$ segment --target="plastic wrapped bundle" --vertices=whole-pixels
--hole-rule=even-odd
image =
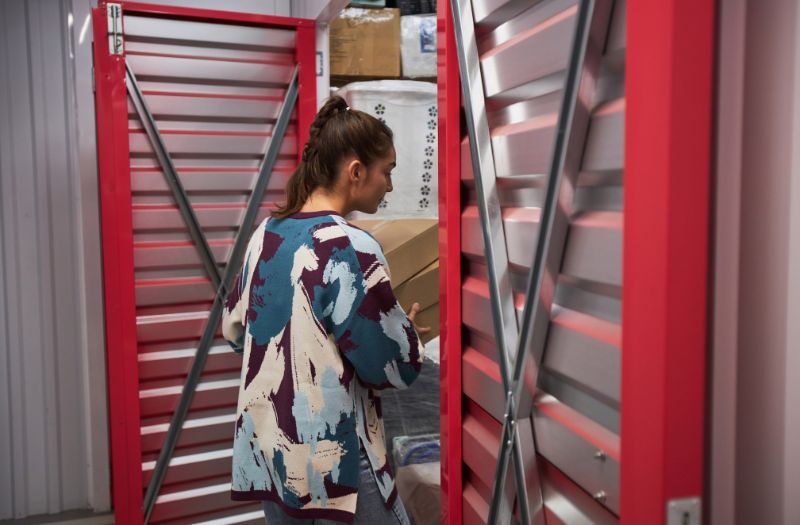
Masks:
[[[438,211],[437,171],[438,167],[437,112],[437,85],[429,82],[394,80],[381,80],[352,83],[342,87],[338,92],[352,107],[370,114],[384,121],[392,129],[397,156],[397,165],[392,176],[393,192],[387,194],[384,202],[376,215],[366,215],[354,214],[353,218],[418,218],[422,217],[437,218]]]
[[[401,59],[403,76],[410,77],[436,77],[436,15],[410,15],[401,17]]]

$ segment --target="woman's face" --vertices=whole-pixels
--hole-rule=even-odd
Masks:
[[[392,171],[396,165],[396,153],[393,147],[386,158],[378,159],[366,168],[366,174],[358,188],[354,204],[357,211],[371,214],[376,213],[386,193],[391,192],[393,188],[391,179]]]

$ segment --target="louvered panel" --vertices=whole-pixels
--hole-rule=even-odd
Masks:
[[[140,279],[136,281],[136,300],[139,307],[162,305],[206,302],[210,303],[214,296],[215,291],[212,286],[210,280],[204,277],[189,277],[191,278],[161,279]]]
[[[153,231],[185,229],[185,223],[177,207],[173,205],[136,204],[133,210],[133,221],[134,231]],[[223,229],[236,230],[242,219],[246,208],[244,204],[237,204],[220,203],[216,204],[194,204],[193,209],[200,225],[204,230],[217,229]],[[264,204],[258,211],[258,221],[262,220],[269,215],[269,208]]]
[[[196,125],[198,120],[212,120],[235,121],[240,120],[261,122],[269,130],[274,123],[282,101],[281,97],[247,97],[231,95],[227,96],[212,96],[189,92],[164,92],[153,91],[144,93],[147,97],[148,107],[159,125],[165,121],[177,121],[186,120],[191,121]],[[129,100],[128,109],[130,117],[130,124],[139,125],[133,105]]]
[[[619,403],[620,399],[623,185],[625,1],[618,1],[612,15],[606,55],[602,58],[596,94],[583,151],[569,153],[583,158],[573,197],[572,215],[554,296],[554,303],[538,386],[545,397],[536,405],[534,421],[548,524],[616,523],[619,500]],[[529,267],[532,263],[564,80],[577,11],[575,0],[524,1],[474,0],[476,31],[487,99],[486,106],[497,175],[497,185],[508,250],[510,281],[520,319]],[[480,487],[493,482],[496,451],[505,404],[494,341],[485,258],[468,142],[461,140],[462,215],[461,220],[462,277],[461,310],[463,329],[462,382],[465,401],[462,438],[466,478],[464,494],[464,522],[485,523],[491,491],[482,496]],[[591,497],[601,490],[607,495],[604,504]],[[606,459],[594,457],[602,449]]]
[[[196,353],[196,347],[179,349],[155,351],[139,354],[139,379],[144,382],[159,379],[169,378],[186,374]],[[205,373],[224,373],[239,372],[241,368],[241,357],[231,351],[231,347],[226,344],[212,347],[209,352],[208,358],[205,368]]]
[[[546,173],[549,168],[550,158],[557,119],[557,106],[552,112],[544,114],[536,114],[525,120],[497,126],[492,129],[492,143],[500,185],[504,184],[503,178]],[[624,99],[618,99],[603,104],[593,113],[583,163],[584,172],[615,170],[621,169],[623,155]],[[462,179],[474,185],[468,143],[465,139],[462,143]]]
[[[618,523],[618,518],[597,504],[592,497],[555,467],[548,462],[542,462],[541,468],[543,481],[543,488],[547,525],[612,525]]]
[[[197,55],[152,55],[128,53],[128,60],[138,75],[146,79],[180,78],[183,83],[208,83],[225,84],[232,83],[257,87],[279,87],[287,85],[290,79],[292,64],[291,59],[275,63],[246,60],[213,59],[207,57],[202,49]]]
[[[263,157],[271,134],[246,131],[215,131],[187,130],[161,129],[160,132],[168,150],[173,155],[188,157],[195,155],[214,155],[249,156],[259,159]],[[147,136],[141,129],[131,129],[130,146],[132,155],[153,155],[153,151]],[[296,153],[297,145],[294,136],[286,135],[280,150],[281,155],[290,157]]]
[[[232,450],[229,446],[215,450],[193,454],[176,454],[170,462],[168,473],[163,482],[165,489],[172,485],[201,478],[225,476],[229,474],[232,461]],[[144,489],[151,480],[156,464],[156,460],[143,462],[143,474],[142,483]]]
[[[143,242],[135,244],[134,253],[135,261],[139,270],[145,269],[171,267],[201,267],[201,260],[194,246],[184,241],[176,241],[172,242]],[[224,262],[227,258],[234,241],[209,241],[210,247],[215,258],[218,263]]]
[[[571,227],[562,272],[576,278],[621,286],[622,214],[618,212],[594,212],[582,215],[574,220]],[[538,232],[539,208],[504,208],[503,215],[506,236],[514,241],[508,244],[509,262],[521,270],[527,270],[531,263]],[[483,261],[484,252],[477,206],[467,206],[462,215],[462,249],[467,256],[478,261]]]
[[[201,410],[221,408],[235,406],[239,389],[239,379],[238,375],[232,378],[213,380],[206,380],[199,383],[191,405],[191,410]],[[183,381],[171,386],[155,388],[147,388],[140,391],[140,407],[142,419],[172,414],[178,402],[183,386]]]
[[[126,53],[202,229],[220,269],[224,268],[274,127],[296,59],[296,33],[294,29],[135,14],[125,16]],[[214,290],[134,108],[129,102],[128,109],[131,164],[132,207],[140,392],[143,491],[152,476],[157,454],[166,437],[168,422],[177,404],[207,320]],[[151,523],[251,523],[263,515],[254,504],[241,504],[230,501],[231,448],[242,358],[220,340],[213,345],[152,515]],[[276,201],[280,201],[297,157],[297,111],[291,119],[257,219],[265,218]]]
[[[150,343],[194,339],[200,338],[208,316],[208,311],[188,312],[153,315],[140,315],[137,319],[137,336],[139,343]]]
[[[262,510],[256,510],[258,511],[249,512],[232,516],[224,515],[218,518],[215,518],[211,515],[203,517],[213,518],[203,521],[195,521],[189,522],[193,525],[263,525],[264,519],[264,514]]]
[[[514,36],[481,53],[480,58],[487,98],[491,98],[500,93],[550,75],[562,70],[568,58],[574,30],[574,21],[577,10],[573,5],[534,25],[515,33]],[[518,67],[523,62],[527,67]]]
[[[218,171],[195,171],[181,170],[181,180],[187,192],[220,192],[243,193],[249,191],[256,177],[256,169],[238,169],[230,168],[226,172]],[[162,171],[157,168],[141,168],[132,172],[132,191],[137,192],[161,193],[165,194],[170,191]],[[287,180],[289,172],[285,174]]]
[[[218,442],[230,442],[235,422],[235,410],[228,408],[229,412],[215,415],[199,414],[190,416],[185,423],[177,444],[177,451],[189,447]],[[143,456],[153,458],[158,454],[164,442],[168,428],[168,419],[163,422],[155,422],[143,424],[141,428],[141,442]]]
[[[190,523],[200,521],[200,517],[192,519],[191,516],[202,516],[205,520],[206,514],[223,509],[227,509],[233,506],[230,497],[231,483],[228,481],[215,483],[195,488],[172,491],[163,491],[157,499],[151,521],[158,523],[174,523]],[[253,505],[244,508],[253,509]],[[176,521],[182,518],[186,521]]]
[[[619,403],[620,381],[620,359],[621,331],[619,325],[578,312],[556,307],[552,319],[547,350],[543,363],[548,370],[572,381],[599,396],[607,403]]]
[[[604,493],[607,497],[603,504],[614,513],[619,513],[619,437],[548,395],[536,404],[534,423],[539,453],[590,494]]]
[[[463,493],[463,521],[464,525],[481,525],[487,523],[489,512],[489,505],[487,501],[483,499],[476,489],[471,485],[465,482]]]
[[[179,42],[190,47],[196,54],[201,47],[205,53],[219,48],[235,50],[240,53],[249,49],[264,50],[279,50],[293,58],[295,43],[295,32],[287,29],[270,28],[251,25],[236,25],[186,19],[177,23],[172,19],[154,17],[135,14],[126,14],[124,24],[126,39],[126,47],[135,42],[157,42],[160,46],[165,46],[165,40],[172,43]],[[233,57],[242,57],[239,53]]]

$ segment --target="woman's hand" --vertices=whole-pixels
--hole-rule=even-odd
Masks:
[[[410,312],[408,313],[408,317],[411,321],[415,329],[419,335],[422,335],[431,332],[432,328],[430,327],[422,327],[418,326],[415,319],[420,310],[420,304],[415,302],[412,306]]]

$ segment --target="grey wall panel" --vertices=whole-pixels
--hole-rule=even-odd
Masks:
[[[0,193],[2,197],[2,247],[3,333],[0,380],[6,389],[0,413],[0,463],[5,466],[0,471],[0,519],[58,512],[65,509],[108,508],[108,495],[102,332],[98,328],[98,278],[99,252],[87,254],[83,246],[94,244],[97,230],[83,228],[86,215],[82,181],[85,174],[81,148],[88,124],[79,112],[86,107],[86,92],[78,93],[76,78],[89,57],[89,49],[77,42],[79,33],[71,1],[11,1],[0,4],[1,43],[0,62],[0,120],[2,127],[0,146]]]

